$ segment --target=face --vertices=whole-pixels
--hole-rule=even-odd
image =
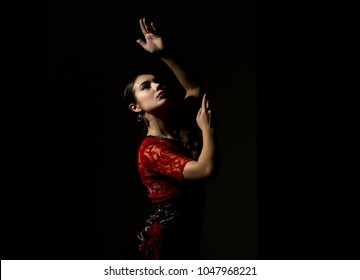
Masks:
[[[143,111],[150,114],[154,114],[162,112],[167,108],[170,102],[164,85],[159,82],[154,75],[141,75],[136,78],[133,88],[137,102],[137,104],[131,104],[130,107],[133,111],[138,112]]]

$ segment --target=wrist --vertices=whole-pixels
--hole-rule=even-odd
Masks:
[[[214,135],[214,128],[212,127],[207,127],[209,128],[202,129],[202,134],[204,138],[207,137],[213,137]]]

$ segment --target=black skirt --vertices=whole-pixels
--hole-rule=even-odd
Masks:
[[[138,242],[138,251],[141,259],[166,259],[170,260],[187,259],[201,259],[200,247],[202,218],[202,213],[183,202],[174,200],[173,201],[154,204],[154,211],[146,221],[142,230],[137,234]]]

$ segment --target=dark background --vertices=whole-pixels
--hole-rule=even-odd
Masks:
[[[152,17],[175,53],[203,78],[218,118],[218,135],[221,154],[221,170],[218,179],[207,186],[206,197],[205,220],[202,243],[202,251],[205,259],[257,259],[256,129],[257,107],[256,71],[257,61],[256,7],[255,0],[220,4],[216,2],[203,4],[186,1],[143,2],[107,1],[50,1],[48,13],[48,116],[49,120],[48,157],[48,219],[46,253],[43,258],[58,259],[120,259],[124,249],[142,225],[150,206],[137,172],[136,153],[140,138],[139,127],[122,104],[122,90],[137,69],[160,69],[164,66],[142,49],[134,40],[142,37],[138,21],[141,16]]]
[[[148,203],[136,173],[134,153],[139,136],[136,124],[122,108],[121,93],[124,85],[134,70],[150,64],[155,67],[161,66],[143,52],[135,42],[140,34],[138,18],[145,15],[154,17],[179,55],[204,78],[219,117],[219,137],[222,157],[220,178],[208,186],[203,252],[207,258],[262,259],[359,259],[359,203],[357,192],[359,184],[358,167],[358,117],[356,55],[356,17],[347,6],[343,11],[340,6],[273,2],[206,3],[190,1],[156,3],[126,2],[117,3],[51,1],[46,3],[23,3],[7,10],[2,35],[2,111],[2,186],[1,191],[2,227],[1,259],[117,259],[138,225],[142,223]]]

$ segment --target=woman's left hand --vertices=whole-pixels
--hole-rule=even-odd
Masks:
[[[209,131],[213,131],[213,127],[211,121],[212,120],[211,115],[211,110],[209,107],[209,102],[207,99],[206,92],[203,96],[202,100],[202,104],[200,108],[199,109],[196,119],[198,125],[201,130],[204,131],[208,130]]]
[[[139,21],[141,30],[145,38],[145,42],[143,39],[137,39],[136,42],[142,46],[145,50],[151,53],[157,52],[158,51],[162,51],[164,48],[162,37],[156,34],[156,29],[152,21],[149,25],[145,18],[141,18]]]

